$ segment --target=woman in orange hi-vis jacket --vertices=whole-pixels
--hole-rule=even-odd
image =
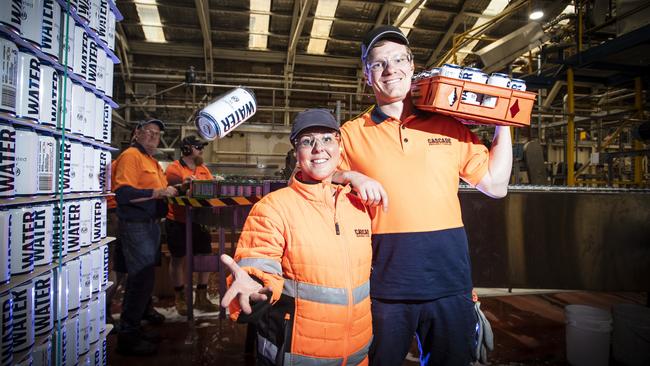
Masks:
[[[323,109],[311,109],[297,114],[290,137],[295,149],[299,170],[291,180],[289,186],[267,195],[253,207],[243,228],[234,259],[223,254],[222,261],[231,269],[230,286],[222,301],[224,307],[230,307],[231,318],[243,322],[254,322],[257,327],[257,365],[367,365],[367,353],[372,337],[369,291],[369,278],[371,262],[370,221],[369,211],[351,191],[351,187],[332,184],[331,178],[339,162],[341,149],[337,123],[331,113]]]

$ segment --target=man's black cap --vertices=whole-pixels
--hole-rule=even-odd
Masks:
[[[408,39],[402,32],[399,28],[391,25],[384,25],[376,28],[367,33],[364,37],[362,44],[362,50],[361,57],[364,62],[367,58],[368,54],[375,44],[380,40],[389,39],[394,41],[405,45],[409,45]]]
[[[193,135],[188,135],[190,136],[187,136],[181,140],[181,146],[189,146],[202,147],[206,146],[209,142],[201,141],[197,136]]]
[[[295,117],[290,136],[290,140],[293,142],[303,130],[313,127],[322,127],[329,128],[336,131],[339,131],[339,125],[335,118],[329,110],[325,109],[308,109],[301,112]]]
[[[153,123],[159,126],[160,130],[163,131],[165,130],[165,126],[163,122],[161,120],[157,119],[148,119],[150,120],[143,121],[138,124],[136,128],[137,130],[141,129],[145,126],[149,124]]]

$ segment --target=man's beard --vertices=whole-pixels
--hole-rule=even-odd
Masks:
[[[193,160],[196,166],[199,166],[203,164],[204,162],[204,160],[202,156],[195,156]]]

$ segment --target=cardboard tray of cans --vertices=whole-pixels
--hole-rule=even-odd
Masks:
[[[512,126],[529,126],[532,110],[537,94],[513,89],[442,76],[434,76],[413,81],[411,92],[414,104],[418,109],[440,113],[454,117],[467,124],[507,125]],[[495,97],[496,101],[493,107],[469,102],[462,100],[463,92],[471,92],[485,96]]]

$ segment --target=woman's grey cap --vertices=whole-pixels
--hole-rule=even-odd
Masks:
[[[324,127],[339,131],[339,124],[329,110],[317,108],[319,109],[308,109],[301,112],[295,117],[290,136],[290,141],[294,141],[303,130],[313,127]]]

